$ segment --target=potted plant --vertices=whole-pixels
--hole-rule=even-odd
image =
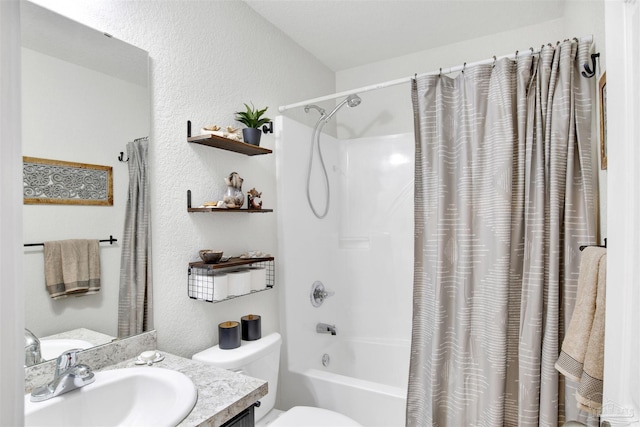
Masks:
[[[260,129],[261,126],[270,122],[269,118],[263,116],[268,108],[260,109],[256,109],[251,103],[251,107],[245,103],[246,111],[240,111],[235,113],[235,119],[246,126],[248,127],[242,130],[244,142],[254,145],[259,145],[262,131]]]

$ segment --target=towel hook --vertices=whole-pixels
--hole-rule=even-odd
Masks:
[[[600,54],[601,53],[593,53],[595,54],[591,54],[591,68],[588,63],[583,64],[583,68],[586,70],[581,72],[582,76],[586,78],[591,78],[595,76],[596,72],[597,58],[599,58]]]
[[[118,155],[118,160],[121,162],[128,162],[129,160],[128,156],[126,160],[124,158],[124,152],[120,152],[119,157]]]

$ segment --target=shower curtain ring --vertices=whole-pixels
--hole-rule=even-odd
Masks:
[[[464,73],[466,68],[466,64],[468,63],[464,62],[463,65],[462,73]]]
[[[497,59],[495,55],[493,57],[493,61],[492,68],[494,68],[496,64]]]
[[[439,77],[443,76],[442,75],[442,68],[440,68],[439,71]]]

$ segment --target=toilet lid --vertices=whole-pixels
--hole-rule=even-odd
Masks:
[[[297,406],[287,411],[271,423],[270,422],[269,427],[361,427],[361,425],[352,419],[346,416],[333,411],[315,407]]]

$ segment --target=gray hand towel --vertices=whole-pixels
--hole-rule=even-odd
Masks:
[[[51,298],[56,299],[72,295],[97,293],[100,289],[100,263],[99,244],[98,240],[71,239],[70,240],[44,242],[45,274],[45,283]]]

